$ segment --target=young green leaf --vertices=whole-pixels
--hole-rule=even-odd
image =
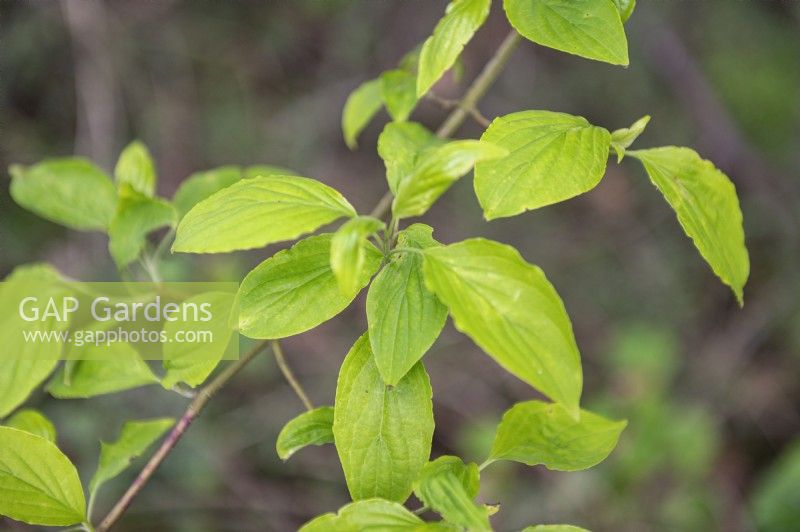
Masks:
[[[242,173],[241,168],[234,166],[225,166],[193,174],[181,183],[172,200],[173,204],[177,210],[179,219],[191,210],[196,204],[221,190],[230,186],[240,180]]]
[[[743,288],[749,275],[749,258],[745,244],[741,209],[734,185],[727,176],[691,149],[670,146],[644,150],[628,151],[629,155],[641,161],[650,178],[676,213],[680,224],[716,275],[732,289],[740,305],[743,305]]]
[[[159,382],[139,353],[127,343],[117,342],[109,346],[101,345],[97,347],[93,345],[86,345],[80,348],[82,360],[76,360],[69,375],[62,370],[48,383],[47,390],[55,398],[87,398],[126,390]],[[75,356],[71,354],[66,358]]]
[[[624,24],[629,19],[633,12],[635,8],[636,4],[636,0],[613,0],[615,5],[619,11],[621,20]]]
[[[496,118],[482,135],[481,140],[493,143],[507,149],[510,154],[505,158],[478,162],[475,169],[474,188],[487,220],[514,215],[571,198],[594,188],[604,176],[610,143],[610,134],[606,129],[592,125],[582,117],[547,111],[523,111]]]
[[[524,37],[538,44],[582,57],[613,64],[626,66],[629,62],[627,42],[619,11],[612,0],[504,0],[504,7],[509,22]]]
[[[461,140],[450,142],[426,153],[420,157],[412,172],[399,181],[397,193],[392,206],[392,211],[397,218],[423,215],[437,199],[457,180],[470,171],[477,162],[503,157],[509,154],[506,149],[488,142],[473,140]]]
[[[357,148],[357,137],[382,107],[382,80],[378,78],[363,83],[350,94],[344,106],[342,117],[342,128],[345,141],[350,150]]]
[[[301,527],[299,532],[333,532],[374,531],[418,532],[422,530],[428,530],[422,520],[400,504],[382,499],[373,498],[354,502],[342,507],[337,514],[329,513],[319,516]]]
[[[419,157],[425,151],[440,146],[444,142],[423,126],[414,122],[389,122],[384,128],[378,139],[378,153],[385,163],[387,182],[392,193],[396,194],[399,181],[412,172]]]
[[[3,340],[3,347],[0,351],[0,418],[5,416],[26,400],[30,393],[40,385],[56,367],[63,347],[60,342],[49,342],[25,341],[24,331],[32,333],[40,331],[44,333],[64,331],[68,325],[68,321],[60,321],[54,316],[47,317],[39,316],[40,320],[31,322],[23,320],[19,308],[20,303],[27,297],[36,297],[38,301],[48,301],[51,297],[58,301],[69,293],[63,287],[59,273],[47,265],[33,264],[16,268],[0,285],[0,336]]]
[[[650,116],[646,115],[635,122],[629,127],[616,130],[611,133],[611,145],[617,154],[617,163],[621,162],[625,154],[625,150],[632,145],[635,140],[641,135],[650,120]]]
[[[55,443],[57,435],[56,430],[51,421],[37,410],[28,408],[17,411],[11,418],[6,421],[5,425],[14,428],[39,436],[47,440]]]
[[[127,468],[134,459],[141,455],[158,439],[169,429],[174,425],[174,419],[167,418],[134,421],[129,421],[124,424],[116,441],[112,443],[101,442],[101,450],[97,469],[89,484],[90,498],[94,497],[98,489],[106,482],[114,478]]]
[[[469,336],[505,369],[554,400],[562,403],[573,415],[577,415],[582,383],[580,357],[569,318],[559,296],[539,267],[525,262],[515,248],[492,241],[477,238],[446,246],[424,249],[424,274],[427,285],[449,309],[457,328]]]
[[[216,193],[195,205],[181,221],[178,227],[173,252],[213,253],[262,247],[272,243],[294,239],[341,217],[352,217],[356,215],[355,210],[339,192],[320,182],[309,178],[293,176],[266,176],[242,180]]]
[[[474,502],[478,490],[479,476],[477,465],[473,463],[466,465],[458,458],[453,456],[443,456],[425,465],[414,487],[414,493],[423,503],[441,515],[448,522],[468,530],[490,530],[487,508]]]
[[[157,178],[154,164],[149,151],[145,145],[139,141],[133,141],[122,151],[114,170],[115,179],[118,185],[126,184],[139,193],[147,197],[153,197],[156,189]]]
[[[398,502],[404,501],[412,491],[412,484],[429,458],[434,426],[429,378],[421,363],[417,363],[395,387],[386,386],[380,376],[370,349],[368,335],[364,334],[357,340],[342,364],[337,383],[333,429],[336,446],[351,496],[354,500],[379,497]]]
[[[295,452],[309,445],[322,445],[328,443],[333,443],[334,439],[332,430],[334,415],[334,407],[324,406],[303,413],[288,422],[279,433],[276,444],[276,451],[281,460],[287,461]]]
[[[144,195],[132,189],[128,184],[123,182],[121,185],[117,211],[110,224],[109,231],[109,250],[118,268],[123,269],[137,258],[146,244],[146,237],[150,232],[165,226],[174,226],[177,222],[177,214],[174,208],[166,201],[159,198],[152,198]]]
[[[356,292],[364,285],[360,285],[370,247],[374,247],[368,242],[368,237],[385,227],[384,223],[380,220],[369,216],[360,216],[351,219],[344,223],[334,234],[331,241],[331,253],[330,257],[331,267],[343,294],[350,294]]]
[[[364,269],[354,291],[346,294],[342,293],[331,268],[330,256],[332,234],[324,234],[306,238],[287,250],[280,251],[253,269],[244,279],[239,289],[240,309],[240,333],[252,338],[282,338],[306,331],[328,320],[346,308],[379,268],[382,256],[375,246],[368,245]]]
[[[589,468],[603,461],[613,450],[623,429],[627,426],[627,421],[613,421],[582,409],[578,420],[560,404],[537,401],[527,401],[515,405],[505,413],[497,431],[488,461],[511,460],[532,466],[541,464],[551,470],[566,471],[576,471]]]
[[[370,343],[375,356],[375,363],[385,383],[394,386],[422,357],[439,335],[447,319],[447,309],[425,285],[422,270],[422,257],[419,253],[405,252],[393,256],[373,281],[369,289],[366,306]],[[432,238],[432,227],[421,224],[414,224],[398,234],[398,247],[421,249],[441,245]]]
[[[168,342],[163,344],[163,366],[167,371],[161,381],[163,388],[171,389],[179,382],[183,382],[192,387],[202,384],[222,359],[234,334],[234,327],[230,320],[231,313],[235,303],[233,294],[220,292],[201,294],[187,299],[186,303],[208,303],[214,319],[210,321],[189,323],[178,321],[165,321],[163,328],[167,338],[174,338],[179,330],[186,331],[196,327],[200,330],[210,332],[213,336],[213,342]],[[238,341],[238,337],[232,341]]]
[[[416,93],[418,97],[423,96],[441,77],[445,72],[453,66],[465,46],[484,22],[490,10],[491,0],[452,0],[447,6],[445,15],[438,23],[432,35],[426,40],[421,49],[416,84]]]
[[[417,97],[415,89],[416,85],[416,77],[413,73],[403,69],[395,69],[383,73],[380,77],[382,99],[388,112],[394,121],[401,122],[406,120],[417,105]]]
[[[0,426],[0,503],[0,514],[29,524],[49,526],[65,526],[83,522],[86,518],[86,504],[79,477],[74,465],[51,441],[18,429]]]
[[[82,158],[62,158],[44,161],[29,167],[14,164],[9,169],[12,179],[10,190],[11,196],[21,206],[51,221],[79,230],[106,230],[115,212],[117,197],[116,189],[108,176],[89,161]]]

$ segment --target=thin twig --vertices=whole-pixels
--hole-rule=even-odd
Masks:
[[[469,114],[468,108],[475,109],[478,103],[499,76],[503,69],[510,59],[520,40],[519,34],[512,29],[503,41],[500,46],[462,98],[459,105],[450,114],[436,132],[437,136],[441,138],[451,137],[463,123]],[[387,213],[392,203],[392,193],[387,191],[372,211],[371,216],[382,219]]]
[[[304,405],[309,412],[315,408],[302,386],[296,378],[291,369],[288,365],[284,356],[282,348],[277,340],[270,343],[277,363],[282,373]]]
[[[426,98],[436,103],[445,109],[452,109],[458,107],[462,108],[469,113],[469,114],[477,124],[485,128],[490,125],[491,121],[487,118],[475,107],[466,107],[458,100],[445,98],[438,95],[431,91],[426,96]]]
[[[191,402],[182,416],[159,448],[152,456],[133,482],[97,527],[97,532],[104,532],[108,530],[117,522],[163,461],[179,441],[189,426],[200,414],[209,400],[269,344],[266,340],[256,345],[241,358],[229,366],[208,384],[199,390],[196,397]]]

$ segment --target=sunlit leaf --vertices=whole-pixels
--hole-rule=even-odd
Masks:
[[[424,249],[424,272],[426,284],[449,309],[457,328],[468,335],[488,354],[508,371],[554,400],[563,403],[573,414],[577,414],[582,385],[580,357],[573,334],[571,324],[560,297],[539,268],[524,261],[515,248],[495,242],[477,238],[451,245]]]
[[[112,443],[101,442],[101,450],[97,469],[90,482],[89,489],[92,497],[102,485],[118,475],[128,467],[133,459],[141,455],[158,439],[169,429],[174,425],[174,419],[168,418],[129,421],[124,424],[116,441]]]
[[[504,8],[509,21],[521,35],[538,44],[583,57],[618,65],[628,65],[628,48],[620,13],[612,0],[504,0]]]
[[[432,34],[424,43],[420,53],[416,90],[416,94],[421,97],[438,81],[445,72],[453,66],[464,47],[478,29],[484,22],[489,12],[491,0],[452,0],[448,5],[444,17],[439,21]]]
[[[350,217],[356,214],[353,208],[339,192],[316,180],[294,176],[266,176],[241,180],[198,203],[184,216],[178,227],[173,251],[180,252],[207,253],[224,252],[262,247],[272,243],[293,239],[316,229],[341,217]]]
[[[745,246],[742,214],[734,185],[727,176],[691,149],[671,146],[644,150],[627,151],[628,155],[640,159],[650,178],[676,213],[680,224],[716,275],[732,289],[739,303],[743,305],[743,288],[749,275],[749,256]]]
[[[157,178],[155,167],[150,153],[146,146],[140,141],[133,141],[122,151],[115,167],[114,173],[118,186],[125,184],[146,197],[153,197],[156,188]]]
[[[350,94],[344,106],[342,117],[342,128],[345,141],[349,149],[355,149],[357,145],[357,139],[361,132],[381,108],[383,104],[382,97],[382,80],[378,78],[362,84]]]
[[[330,254],[332,234],[324,234],[306,238],[289,249],[277,253],[254,268],[243,280],[239,290],[240,308],[240,330],[242,334],[254,338],[282,338],[306,331],[326,321],[345,309],[379,268],[382,256],[374,246],[368,244],[365,265],[355,291],[346,294],[342,292],[331,269]]]
[[[28,408],[17,411],[5,423],[6,426],[18,429],[41,437],[55,443],[57,435],[55,427],[50,420],[37,410]]]
[[[276,444],[276,451],[281,460],[288,460],[295,452],[309,445],[321,445],[334,442],[334,438],[332,430],[334,415],[334,407],[324,406],[302,413],[288,422],[279,433]]]
[[[398,502],[404,501],[412,491],[412,484],[429,457],[434,426],[429,378],[420,362],[395,386],[385,386],[375,365],[367,334],[358,339],[343,362],[337,383],[333,430],[336,446],[351,496],[355,500],[379,497]]]
[[[12,177],[10,192],[14,200],[23,207],[47,219],[74,229],[103,231],[107,229],[116,210],[117,192],[110,178],[101,170],[84,158],[62,158],[44,161],[29,167],[18,165],[12,165],[9,170]]]
[[[412,172],[400,180],[392,207],[393,214],[399,218],[423,215],[439,197],[457,180],[469,172],[477,162],[507,156],[507,150],[488,142],[472,140],[461,140],[450,142],[426,153],[419,158]]]
[[[86,512],[85,500],[79,477],[74,465],[51,441],[18,429],[0,426],[0,514],[30,524],[50,526],[64,526],[79,523],[85,520]]]
[[[532,466],[541,464],[551,470],[566,471],[575,471],[589,468],[603,461],[613,450],[623,429],[627,426],[627,421],[613,421],[582,409],[578,420],[560,404],[537,401],[527,401],[515,405],[505,413],[499,426],[488,460],[512,460]]]
[[[369,236],[384,228],[384,224],[381,220],[367,216],[360,216],[351,219],[344,223],[334,234],[331,241],[331,253],[330,260],[332,270],[343,294],[350,294],[358,291],[361,287],[361,283],[371,245],[368,240]]]
[[[367,298],[367,318],[369,326],[369,338],[379,372],[386,384],[394,385],[409,371],[431,346],[441,332],[447,317],[447,309],[425,285],[422,270],[422,255],[407,252],[393,255],[371,284]],[[398,234],[397,243],[399,248],[423,249],[440,244],[432,238],[432,228],[422,224],[414,224]]]
[[[610,143],[610,133],[603,128],[594,126],[581,117],[548,111],[522,111],[494,119],[480,139],[508,149],[508,157],[479,162],[476,166],[474,183],[475,191],[487,220],[514,215],[571,198],[594,188],[602,178],[605,171]]]

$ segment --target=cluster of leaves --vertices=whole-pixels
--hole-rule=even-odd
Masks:
[[[12,194],[18,203],[48,218],[74,228],[108,230],[112,256],[122,268],[139,258],[147,266],[146,234],[162,226],[176,227],[173,252],[218,253],[251,249],[300,238],[340,219],[346,220],[334,231],[307,236],[263,261],[244,278],[239,289],[239,333],[251,338],[279,339],[305,332],[341,313],[367,285],[367,330],[354,344],[340,368],[334,405],[310,410],[289,422],[278,437],[277,452],[284,460],[306,445],[335,444],[353,503],[308,522],[303,530],[399,529],[490,529],[489,517],[498,508],[477,502],[481,470],[495,461],[509,460],[565,472],[590,468],[608,456],[626,424],[581,409],[582,371],[579,351],[564,304],[544,273],[507,244],[476,238],[445,245],[434,240],[432,227],[417,222],[401,229],[402,221],[425,214],[455,182],[474,170],[474,190],[487,220],[515,215],[572,198],[593,189],[603,177],[610,154],[637,159],[677,215],[681,226],[716,274],[731,287],[740,303],[749,267],[738,200],[732,182],[720,171],[689,148],[671,147],[629,150],[648,122],[647,117],[626,128],[610,131],[575,115],[530,109],[495,118],[479,140],[445,140],[409,119],[416,103],[458,60],[460,53],[487,17],[492,0],[453,0],[429,39],[391,70],[355,89],[345,105],[342,122],[345,141],[353,148],[360,132],[384,105],[393,120],[385,126],[377,143],[392,196],[390,220],[359,214],[339,192],[318,181],[271,168],[215,170],[189,178],[170,202],[154,197],[155,175],[145,148],[136,143],[125,150],[115,171],[118,187],[88,162],[76,159],[49,161],[28,168],[12,167]],[[448,318],[498,364],[552,401],[529,400],[512,406],[502,415],[488,459],[479,466],[449,455],[430,460],[434,423],[430,382],[422,360]],[[612,64],[629,63],[623,23],[633,10],[633,0],[505,0],[503,4],[510,23],[521,36],[541,45]],[[45,468],[64,472],[70,487],[40,487],[70,510],[44,518],[12,495],[17,485],[0,479],[0,499],[11,501],[0,513],[32,523],[63,524],[88,520],[74,469],[52,443],[14,429],[1,429],[0,448],[25,462],[35,455]],[[427,523],[403,506],[412,493],[443,520]],[[214,366],[197,369],[189,359],[179,380],[195,386],[207,377]],[[7,462],[6,478],[24,482],[24,466]],[[531,530],[578,530],[564,525],[541,525]],[[53,459],[48,467],[39,456],[38,448]]]

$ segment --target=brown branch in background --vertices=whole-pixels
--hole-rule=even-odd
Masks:
[[[267,346],[268,341],[263,341],[237,361],[229,366],[208,384],[200,390],[176,425],[133,482],[96,529],[99,532],[106,532],[121,518],[133,500],[181,438],[188,427],[202,411],[208,401],[257,355]],[[437,136],[445,138],[453,134],[463,123],[469,113],[468,109],[475,109],[478,102],[498,77],[507,63],[520,40],[519,35],[513,29],[505,39],[482,71],[469,88],[461,100],[437,131]],[[279,341],[272,341],[271,345],[277,362],[283,374],[307,409],[313,409],[313,405],[286,362]],[[372,216],[381,217],[387,213],[392,201],[392,194],[388,192],[380,200],[372,212]]]
[[[446,110],[451,110],[458,107],[463,107],[459,100],[449,99],[441,97],[430,91],[426,96],[426,98],[436,103]],[[475,107],[468,108],[464,108],[479,125],[485,128],[490,125],[491,121],[487,118]]]
[[[100,2],[73,0],[62,0],[60,4],[73,45],[72,53],[74,62],[76,106],[76,118],[75,151],[99,163],[101,167],[108,169],[114,166],[122,116],[119,111],[118,100],[119,93],[113,70],[114,59],[111,54],[111,50],[104,4]]]
[[[189,426],[200,414],[209,400],[269,344],[263,340],[238,360],[230,365],[207,385],[198,391],[196,398],[191,402],[182,416],[158,449],[151,457],[133,482],[102,521],[96,530],[100,532],[109,530],[125,512],[133,500],[182,437]]]
[[[314,406],[307,394],[289,366],[285,359],[282,348],[279,341],[275,340],[271,344],[272,349],[277,363],[283,375],[303,403],[306,409],[310,411],[314,409]]]

